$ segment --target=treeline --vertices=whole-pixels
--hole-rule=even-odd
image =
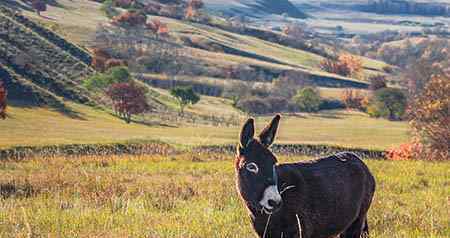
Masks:
[[[402,0],[370,0],[367,6],[364,10],[371,12],[375,12],[381,14],[412,14],[416,15],[439,16],[450,16],[450,5],[443,3],[421,2],[410,1]]]

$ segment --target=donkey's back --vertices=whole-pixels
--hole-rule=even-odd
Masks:
[[[287,193],[283,199],[286,203],[285,209],[292,211],[293,210],[301,216],[304,228],[303,237],[312,237],[316,238],[333,236],[341,234],[341,237],[360,237],[362,231],[368,229],[366,219],[366,215],[373,197],[375,190],[375,180],[367,167],[362,160],[352,153],[344,152],[331,156],[311,161],[292,164],[280,165],[280,174],[283,174],[282,182],[296,186],[295,192]]]

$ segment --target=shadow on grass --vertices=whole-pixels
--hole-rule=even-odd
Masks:
[[[25,101],[14,100],[10,100],[7,105],[19,108],[31,109],[36,108],[47,108],[55,111],[63,115],[72,119],[81,120],[87,120],[84,114],[76,111],[64,104],[50,105],[41,105],[36,103]],[[15,117],[10,114],[7,109],[7,118],[13,118]]]

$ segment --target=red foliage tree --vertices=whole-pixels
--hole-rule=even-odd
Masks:
[[[3,83],[4,82],[0,81],[0,119],[5,119],[6,117],[7,97],[7,91],[3,85]]]
[[[147,16],[143,13],[139,11],[127,11],[113,18],[112,23],[116,25],[122,26],[124,25],[132,27],[136,27],[138,26],[145,25],[145,24],[147,20]]]
[[[118,83],[111,85],[108,89],[106,93],[109,96],[113,103],[113,107],[116,113],[124,119],[128,123],[130,123],[132,115],[139,114],[150,110],[150,106],[147,102],[146,94],[146,90],[144,87],[140,86],[133,82],[128,83]]]
[[[32,0],[32,6],[35,10],[38,15],[40,15],[40,12],[46,11],[47,9],[46,2],[42,0]]]
[[[153,19],[148,23],[146,24],[148,29],[149,29],[155,34],[161,36],[168,36],[169,32],[169,28],[168,28],[167,24],[166,24],[162,22],[158,19]]]
[[[107,70],[114,67],[121,66],[128,66],[127,62],[124,60],[117,59],[111,58],[107,60],[106,59],[104,70]]]
[[[203,8],[204,4],[202,0],[189,0],[187,4],[185,16],[186,19],[191,19],[195,18],[198,14],[198,10],[202,8]]]
[[[107,63],[111,58],[111,57],[107,51],[103,49],[100,49],[96,48],[92,50],[93,54],[91,65],[93,68],[101,72],[103,72],[107,69]]]

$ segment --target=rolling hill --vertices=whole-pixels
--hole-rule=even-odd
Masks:
[[[303,19],[307,17],[307,15],[295,6],[288,0],[233,0],[229,1],[219,0],[207,0],[203,2],[205,2],[206,6],[210,9],[224,13],[228,15],[237,16],[244,16],[242,15],[258,18],[273,14],[278,15],[285,14],[290,17]]]
[[[90,93],[80,85],[81,79],[95,72],[89,66],[91,59],[90,55],[77,46],[65,40],[56,34],[5,7],[0,7],[0,76],[5,81],[9,94],[9,99],[13,100],[24,101],[33,104],[45,104],[59,107],[63,107],[63,99],[67,99],[80,103],[93,103]]]

